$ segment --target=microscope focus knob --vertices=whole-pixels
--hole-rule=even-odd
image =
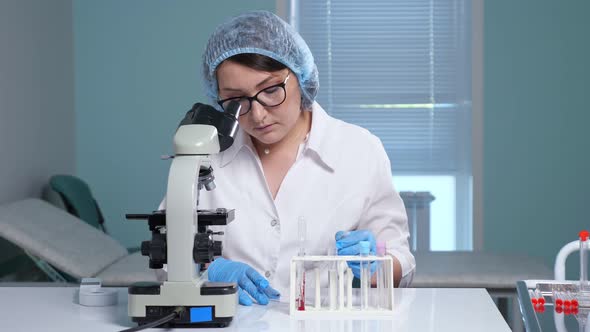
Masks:
[[[141,252],[142,256],[149,256],[150,254],[150,241],[143,241],[141,244]]]
[[[215,243],[220,241],[213,241],[209,233],[195,233],[193,252],[193,258],[195,263],[199,264],[203,264],[212,262],[215,252]]]
[[[222,254],[223,244],[222,246],[222,241],[214,241],[212,249],[214,257],[215,256],[221,256]]]
[[[143,241],[141,245],[141,252],[143,256],[149,256],[149,267],[153,269],[160,269],[164,266],[162,265],[167,263],[167,258],[166,253],[167,249],[166,244],[166,239],[164,234],[152,234],[152,241]]]

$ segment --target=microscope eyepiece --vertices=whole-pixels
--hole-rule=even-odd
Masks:
[[[224,151],[232,145],[238,128],[238,118],[241,106],[238,102],[231,101],[224,112],[220,112],[210,105],[199,103],[194,104],[191,110],[187,112],[185,116],[180,122],[179,126],[193,124],[202,124],[214,126],[217,130],[220,147],[220,152]]]

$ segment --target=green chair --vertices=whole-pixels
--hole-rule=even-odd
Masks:
[[[69,213],[77,217],[92,226],[108,234],[106,227],[104,223],[104,218],[96,200],[93,196],[89,187],[83,180],[77,177],[69,175],[53,175],[49,181],[49,189],[58,195],[61,202],[55,202],[55,197],[48,199],[52,204],[57,205],[63,208]],[[50,192],[46,195],[51,196]]]
[[[53,175],[50,179],[48,184],[44,190],[43,198],[50,203],[65,210],[72,215],[77,217],[92,226],[104,232],[105,234],[110,235],[107,231],[104,218],[100,208],[87,183],[78,177],[70,175]],[[129,253],[133,253],[139,251],[140,247],[127,248]]]

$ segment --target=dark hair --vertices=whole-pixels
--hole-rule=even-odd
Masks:
[[[270,72],[274,72],[286,69],[287,68],[284,64],[269,57],[264,55],[252,53],[243,53],[232,56],[224,61],[231,61],[253,69],[261,71]]]

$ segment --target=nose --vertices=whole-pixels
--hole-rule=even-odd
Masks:
[[[251,106],[250,112],[251,118],[255,123],[261,123],[264,118],[266,117],[267,113],[266,109],[257,101],[253,99]]]

